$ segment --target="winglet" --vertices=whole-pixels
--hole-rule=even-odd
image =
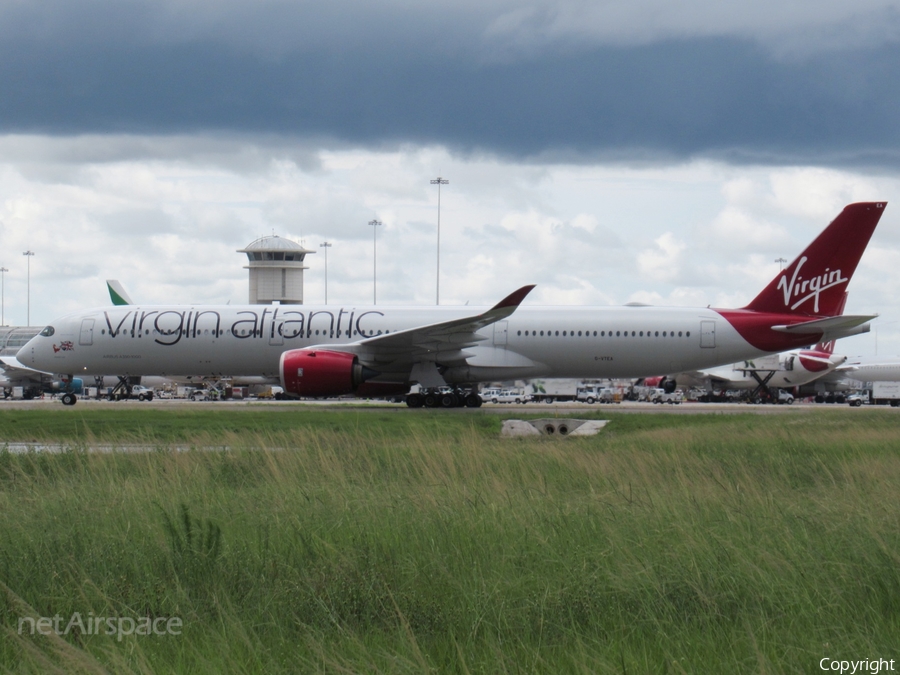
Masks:
[[[518,307],[527,295],[535,288],[534,284],[524,286],[510,294],[495,305],[492,310],[502,309],[511,307],[514,308]]]

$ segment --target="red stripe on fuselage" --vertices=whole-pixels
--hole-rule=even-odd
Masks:
[[[823,332],[796,334],[786,333],[772,330],[772,326],[799,324],[826,317],[762,312],[758,312],[742,309],[731,310],[715,309],[736,331],[741,337],[754,347],[767,352],[779,352],[798,348],[815,343],[822,337]]]
[[[826,370],[830,367],[829,363],[824,362],[818,359],[828,360],[832,354],[824,352],[811,350],[804,350],[799,353],[799,359],[802,366],[809,372],[821,372]],[[817,360],[806,358],[808,356],[818,357]]]

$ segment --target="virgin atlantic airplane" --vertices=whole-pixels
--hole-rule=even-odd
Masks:
[[[300,397],[403,395],[416,383],[428,392],[449,385],[454,393],[406,396],[408,405],[480,406],[476,384],[487,381],[535,378],[626,378],[703,369],[865,332],[873,316],[841,316],[847,286],[885,208],[885,202],[849,204],[791,265],[778,274],[745,308],[733,309],[633,306],[615,307],[519,306],[534,286],[523,286],[492,307],[259,306],[125,305],[77,312],[54,321],[17,353],[19,363],[66,377],[118,373],[128,376],[262,376],[280,384],[288,395]],[[74,393],[63,402],[75,403]]]

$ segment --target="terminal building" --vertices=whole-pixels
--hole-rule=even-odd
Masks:
[[[43,326],[35,327],[18,327],[2,326],[0,329],[0,356],[15,356],[18,352],[26,343],[43,329]]]
[[[249,264],[244,268],[249,270],[249,304],[271,304],[276,301],[282,304],[303,304],[303,271],[309,268],[304,265],[305,256],[316,251],[305,249],[302,245],[276,235],[259,238],[238,252],[247,254]]]

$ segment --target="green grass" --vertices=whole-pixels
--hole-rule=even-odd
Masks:
[[[288,407],[233,411],[98,410],[6,411],[0,414],[0,439],[151,444],[150,452],[0,454],[0,667],[13,672],[477,672],[818,672],[819,659],[894,658],[900,629],[900,434],[891,411],[834,411],[780,415],[639,415],[600,411],[612,423],[593,438],[499,440],[500,417],[480,411],[341,411]],[[181,636],[19,636],[16,627],[22,616],[181,617],[185,628]],[[208,449],[176,452],[168,444]]]

